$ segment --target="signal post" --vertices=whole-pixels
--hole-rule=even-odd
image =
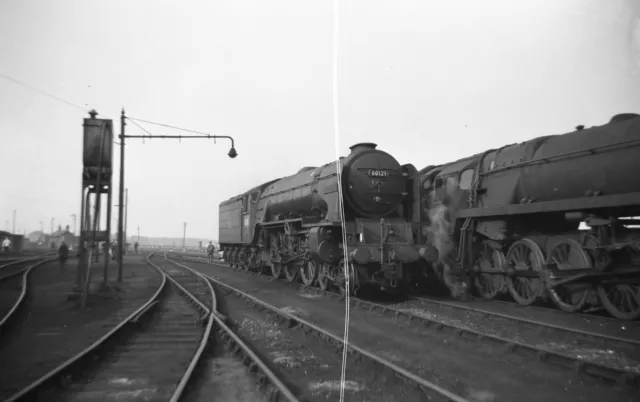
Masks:
[[[119,251],[117,256],[118,262],[117,279],[120,283],[123,278],[123,256],[126,245],[126,225],[124,211],[125,199],[124,201],[125,189],[125,139],[132,139],[204,139],[227,139],[231,141],[231,147],[227,155],[232,159],[236,158],[238,154],[235,148],[235,141],[231,136],[221,135],[213,135],[190,130],[186,130],[147,121],[146,122],[185,131],[191,131],[197,135],[153,135],[144,130],[149,135],[129,135],[125,134],[126,120],[132,121],[141,128],[134,120],[144,121],[144,120],[127,117],[123,108],[120,117],[121,127],[121,131],[119,136],[120,146],[120,168],[118,218],[118,247]],[[184,228],[186,234],[186,222]]]

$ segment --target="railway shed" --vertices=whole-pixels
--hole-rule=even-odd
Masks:
[[[23,251],[24,245],[24,235],[17,234],[13,234],[9,232],[5,231],[0,231],[0,241],[5,239],[8,236],[11,242],[11,246],[10,253],[19,253]]]

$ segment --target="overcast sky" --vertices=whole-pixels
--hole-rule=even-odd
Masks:
[[[332,70],[334,13],[332,0],[159,1],[3,0],[0,4],[0,73],[117,120],[122,106],[130,116],[196,130],[234,136],[239,157],[231,161],[226,155],[230,144],[224,141],[184,140],[129,141],[126,153],[126,185],[129,189],[129,235],[140,225],[141,236],[181,236],[183,221],[187,221],[187,236],[217,239],[219,202],[268,180],[295,173],[301,167],[326,163],[334,158]],[[418,167],[455,160],[484,150],[545,135],[568,132],[578,124],[593,125],[605,123],[614,113],[640,112],[640,0],[506,0],[502,1],[344,0],[339,5],[339,95],[340,149],[343,156],[355,142],[374,142],[403,162]],[[0,159],[3,183],[0,187],[0,224],[3,231],[17,209],[17,230],[50,229],[50,221],[72,225],[71,213],[79,214],[82,130],[85,112],[18,85],[0,76]],[[178,134],[175,130],[145,125],[154,134]],[[127,125],[128,133],[143,134],[133,124]]]

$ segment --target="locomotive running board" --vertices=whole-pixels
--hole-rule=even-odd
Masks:
[[[619,207],[640,206],[640,192],[633,193],[577,198],[555,201],[550,201],[525,204],[514,204],[503,206],[495,207],[460,209],[455,215],[455,219],[487,217],[528,214],[551,212],[561,212],[585,210],[612,207]]]

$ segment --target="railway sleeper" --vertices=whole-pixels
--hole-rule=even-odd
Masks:
[[[640,387],[640,374],[605,366],[600,364],[575,359],[556,352],[544,350],[530,345],[488,334],[484,334],[471,329],[463,328],[422,317],[416,316],[409,312],[398,312],[396,309],[354,298],[350,298],[351,304],[365,308],[373,312],[379,312],[385,314],[393,313],[393,318],[403,315],[410,315],[414,317],[409,320],[420,320],[425,326],[434,328],[439,331],[448,330],[457,335],[463,334],[466,339],[481,339],[485,342],[490,341],[509,353],[517,353],[523,356],[538,359],[542,358],[544,362],[573,370],[583,376],[600,379],[606,382],[615,384],[619,386],[628,386],[634,388]],[[304,288],[319,294],[323,294],[339,300],[344,296],[327,290]],[[525,271],[517,271],[516,274],[525,273],[521,276],[540,277],[539,272]],[[234,289],[229,291],[246,299],[247,296]],[[249,274],[263,278],[257,273],[249,272]]]

